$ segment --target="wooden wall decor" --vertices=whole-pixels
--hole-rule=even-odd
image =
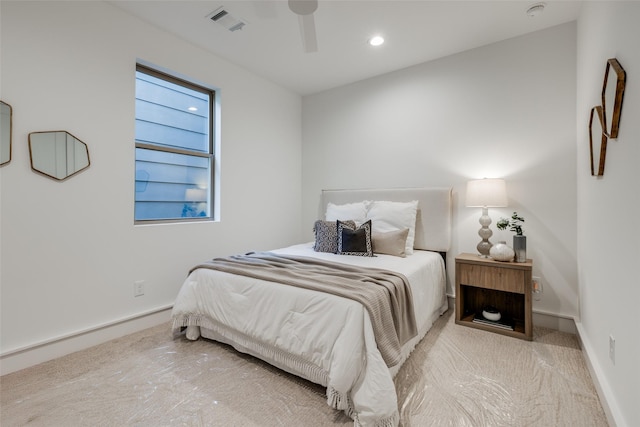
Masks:
[[[604,77],[601,98],[601,105],[593,107],[590,112],[589,125],[589,143],[591,176],[602,176],[604,172],[607,144],[609,139],[614,139],[618,137],[622,105],[626,81],[626,73],[616,58],[610,58],[607,62]]]
[[[589,124],[589,141],[590,151],[591,173],[592,176],[601,176],[604,174],[604,170],[608,138],[604,131],[603,114],[603,110],[601,106],[596,106],[591,109]]]
[[[626,73],[616,58],[612,58],[607,61],[604,78],[602,93],[603,126],[605,134],[610,138],[615,139],[618,135],[619,126],[624,92],[626,80]]]

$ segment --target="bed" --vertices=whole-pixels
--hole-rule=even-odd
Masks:
[[[185,332],[186,339],[195,340],[202,337],[231,345],[238,351],[250,354],[288,372],[327,387],[327,404],[338,410],[342,410],[353,419],[355,426],[396,426],[400,421],[393,379],[418,342],[424,337],[436,319],[447,310],[445,260],[451,237],[451,188],[406,188],[401,189],[326,190],[322,192],[314,241],[266,252],[229,257],[194,266],[181,288],[172,312],[173,330],[176,335]],[[397,297],[391,297],[396,311],[391,316],[395,322],[401,315],[415,320],[412,334],[400,333],[404,339],[388,347],[379,329],[387,329],[389,322],[368,304],[342,295],[342,285],[335,291],[320,292],[313,287],[284,285],[271,277],[249,274],[234,269],[238,260],[242,262],[294,263],[302,268],[322,269],[337,268],[368,273],[385,276],[381,280],[401,279],[409,289],[405,296],[410,306],[396,304]],[[322,248],[317,225],[338,224],[338,254]],[[381,251],[371,256],[351,256],[349,243],[363,237],[365,228],[367,239],[372,235],[371,243]],[[400,224],[385,220],[394,214],[387,210],[401,205],[404,213],[406,205],[415,206],[414,217],[400,218]],[[387,248],[388,236],[407,236],[400,246],[395,238]],[[414,222],[412,230],[402,228],[402,221]],[[228,260],[232,269],[220,268]],[[337,277],[344,274],[338,272],[334,282],[342,284]],[[305,281],[312,282],[304,269]]]

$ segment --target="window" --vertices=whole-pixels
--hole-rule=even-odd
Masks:
[[[135,222],[210,219],[212,218],[214,148],[213,137],[213,118],[214,92],[208,89],[139,65],[136,70],[135,137]]]

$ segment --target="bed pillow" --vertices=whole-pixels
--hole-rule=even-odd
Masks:
[[[314,225],[314,232],[315,236],[314,251],[319,252],[337,253],[337,221],[329,221],[317,220]],[[349,220],[343,223],[350,225],[354,230],[356,226],[354,221]]]
[[[395,256],[404,257],[406,256],[406,242],[410,228],[406,228],[401,230],[396,230],[385,232],[372,232],[372,244],[374,253],[386,254]]]
[[[368,221],[358,227],[352,226],[345,222],[338,220],[337,223],[338,246],[337,253],[343,255],[373,256],[373,252],[371,236],[371,221]]]
[[[343,220],[341,221],[349,220],[353,220],[356,224],[358,226],[362,224],[366,221],[367,209],[367,205],[364,201],[362,202],[352,203],[337,205],[330,202],[327,204],[327,208],[325,214],[325,220],[330,221]]]
[[[407,202],[373,201],[368,208],[367,220],[372,220],[373,230],[377,233],[402,230],[408,228],[409,230],[405,246],[405,251],[406,255],[412,255],[415,236],[416,219],[418,207],[418,200]]]

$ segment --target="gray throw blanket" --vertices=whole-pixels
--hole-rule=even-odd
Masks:
[[[391,368],[401,361],[401,346],[417,334],[411,289],[406,277],[402,274],[382,269],[365,268],[306,257],[280,255],[268,252],[264,252],[215,259],[196,266],[192,269],[205,268],[324,292],[361,302],[368,312],[371,320],[377,345],[386,364]]]

